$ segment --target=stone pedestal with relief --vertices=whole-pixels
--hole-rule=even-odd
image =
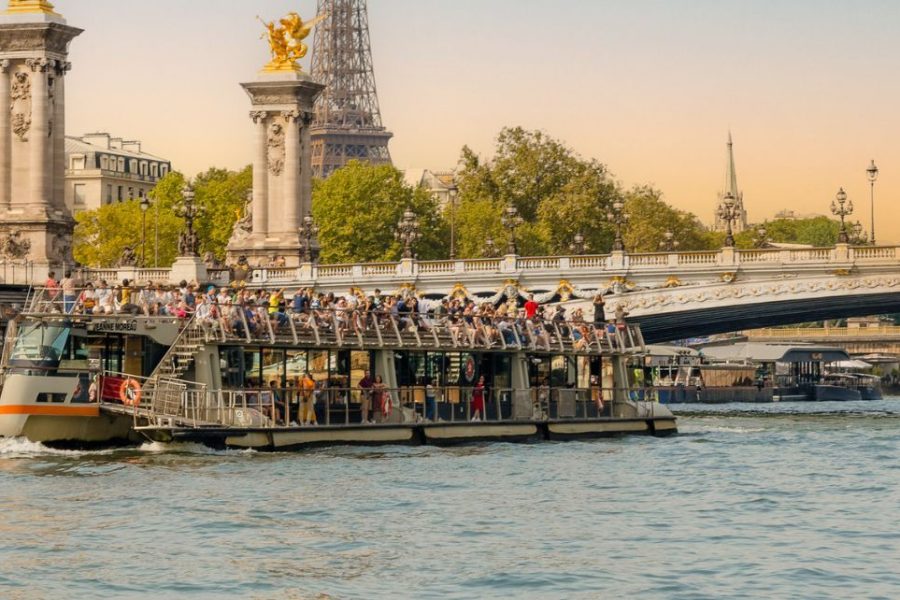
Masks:
[[[254,129],[253,192],[243,218],[238,224],[228,246],[228,264],[235,264],[241,256],[245,256],[251,266],[281,264],[287,267],[299,266],[302,242],[298,231],[304,217],[311,209],[312,179],[310,133],[315,100],[325,87],[313,81],[305,73],[293,71],[263,72],[257,81],[241,84],[251,99],[252,108],[250,116]]]
[[[0,260],[30,262],[34,265],[34,280],[42,280],[49,270],[62,271],[72,265],[72,240],[74,221],[64,202],[65,154],[65,79],[71,65],[67,60],[69,44],[83,30],[68,26],[47,1],[10,0],[7,11],[0,15]]]

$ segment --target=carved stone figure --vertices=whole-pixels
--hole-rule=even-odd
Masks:
[[[215,256],[213,252],[208,251],[203,254],[203,261],[208,269],[219,269],[223,266],[221,262]]]
[[[241,255],[238,259],[237,264],[230,267],[230,276],[233,286],[240,286],[244,285],[249,277],[252,270],[247,260],[246,256]]]
[[[4,257],[12,259],[22,259],[26,257],[30,251],[31,247],[31,241],[27,239],[22,239],[20,231],[15,231],[8,234],[2,242],[2,253]]]
[[[31,125],[31,81],[29,75],[25,72],[17,72],[14,76],[11,87],[11,111],[12,115],[11,122],[13,132],[18,136],[21,141],[27,141],[27,134]]]
[[[269,170],[273,175],[278,176],[283,172],[285,159],[285,135],[283,126],[278,123],[274,123],[269,127],[268,146],[268,166]]]
[[[123,248],[122,255],[118,261],[116,266],[121,267],[132,267],[136,265],[137,261],[137,257],[134,248],[130,246],[125,246],[127,247]]]

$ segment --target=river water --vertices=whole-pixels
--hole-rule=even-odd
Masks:
[[[634,437],[588,442],[524,445],[490,444],[458,448],[338,448],[298,454],[214,452],[191,446],[155,446],[104,452],[57,452],[19,440],[0,441],[0,598],[237,598],[270,599],[357,598],[900,598],[900,462],[900,399],[879,403],[681,406],[680,435],[664,439]]]

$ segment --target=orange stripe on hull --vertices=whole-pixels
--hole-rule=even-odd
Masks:
[[[99,417],[99,406],[49,405],[0,405],[0,415],[29,415],[52,416],[81,417]]]

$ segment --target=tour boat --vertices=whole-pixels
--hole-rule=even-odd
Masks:
[[[55,290],[35,289],[8,332],[3,354],[3,385],[0,397],[0,436],[22,437],[51,446],[73,447],[161,442],[197,442],[216,448],[283,450],[335,444],[452,444],[479,441],[544,441],[638,433],[660,435],[677,432],[675,416],[659,403],[636,400],[630,388],[627,362],[646,351],[638,327],[629,325],[599,331],[580,322],[503,320],[485,322],[321,309],[294,313],[246,303],[222,304],[209,316],[174,317],[142,314],[93,314],[78,302],[63,302]]]

